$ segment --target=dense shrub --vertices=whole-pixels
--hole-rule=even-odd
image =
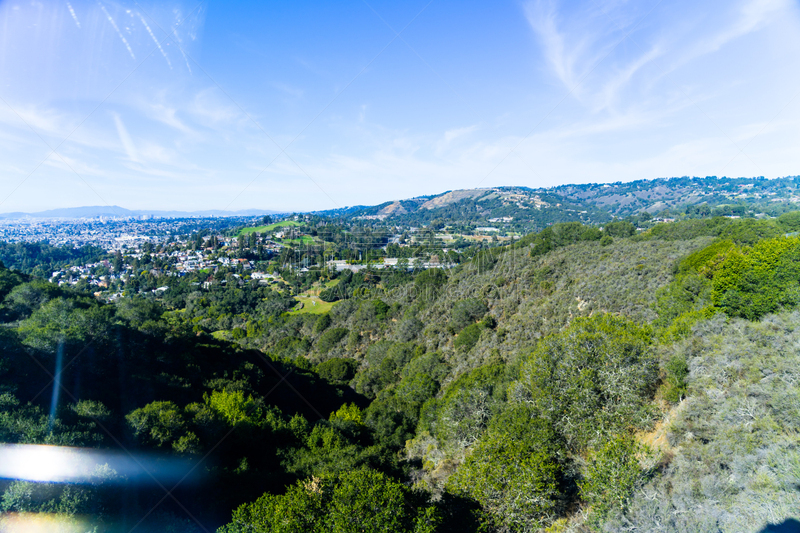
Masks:
[[[322,334],[317,342],[317,348],[321,353],[326,354],[348,334],[348,330],[345,328],[334,328],[326,331]]]
[[[669,442],[663,446],[664,459],[660,474],[649,479],[627,499],[626,510],[610,511],[601,530],[620,533],[636,528],[641,531],[710,532],[718,531],[752,533],[767,531],[767,525],[797,517],[800,495],[796,488],[800,475],[800,453],[797,448],[797,433],[800,429],[800,382],[797,378],[800,361],[797,350],[790,348],[800,342],[800,314],[794,312],[767,316],[759,323],[720,316],[698,322],[688,338],[669,347],[666,359],[685,357],[689,372],[685,379],[687,389],[686,398],[679,407],[669,413],[662,434]]]
[[[332,323],[332,319],[328,313],[324,313],[319,316],[316,320],[313,327],[313,334],[320,334],[326,330]]]
[[[603,233],[613,238],[622,238],[629,237],[635,234],[636,228],[631,222],[625,221],[613,221],[604,225],[603,229]]]
[[[465,351],[469,351],[478,341],[481,335],[481,327],[477,324],[473,324],[463,328],[454,341],[454,348]]]
[[[478,321],[489,311],[484,302],[474,298],[468,298],[455,303],[451,312],[451,323],[455,331],[460,331],[465,327]]]
[[[397,326],[396,333],[398,340],[402,342],[406,342],[414,340],[423,329],[424,325],[417,317],[409,317],[402,320]]]
[[[796,306],[800,301],[800,237],[763,240],[752,247],[739,251],[731,251],[720,264],[714,275],[712,298],[715,304],[724,310],[728,315],[756,319],[776,310],[782,306]]]
[[[335,383],[345,383],[350,381],[355,375],[357,364],[354,360],[343,358],[332,358],[317,365],[316,370],[320,377]]]
[[[594,443],[606,435],[648,426],[652,419],[653,414],[648,401],[657,379],[658,366],[649,349],[650,338],[647,330],[625,318],[604,314],[575,320],[564,332],[545,338],[523,368],[517,394],[532,405],[538,415],[550,421],[572,449],[581,449]]]
[[[785,213],[779,216],[777,219],[778,226],[783,230],[789,232],[793,232],[800,231],[800,211],[792,211],[794,212]]]
[[[615,510],[624,512],[634,491],[643,479],[644,472],[640,465],[638,456],[647,452],[631,435],[623,434],[611,437],[608,441],[601,445],[585,470],[583,477],[580,481],[580,493],[583,500],[589,505],[596,521],[602,521],[610,511]]]
[[[220,529],[220,533],[291,533],[304,532],[313,533],[373,531],[425,533],[432,533],[440,521],[435,508],[426,506],[424,501],[400,483],[379,472],[364,469],[333,476],[307,479],[292,486],[282,495],[265,494],[255,502],[243,505],[234,512],[232,522]]]
[[[447,484],[448,489],[475,499],[479,502],[486,513],[486,526],[511,531],[530,531],[548,524],[553,520],[557,507],[559,495],[558,487],[561,469],[556,458],[558,449],[555,436],[544,420],[532,418],[530,410],[521,405],[510,409],[485,434]]]

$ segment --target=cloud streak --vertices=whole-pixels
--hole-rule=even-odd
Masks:
[[[139,162],[139,159],[136,148],[120,116],[116,113],[112,113],[112,115],[120,141],[128,157],[131,162]]]

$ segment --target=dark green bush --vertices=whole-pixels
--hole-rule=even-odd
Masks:
[[[347,328],[334,328],[326,331],[322,334],[317,342],[317,348],[321,353],[325,354],[341,341],[349,332]]]
[[[668,402],[677,403],[686,396],[687,388],[687,378],[689,374],[689,369],[685,358],[681,356],[677,355],[671,358],[664,367],[666,388],[664,397]]]
[[[631,222],[625,221],[614,221],[606,224],[603,228],[603,233],[613,238],[624,238],[632,236],[636,233],[636,227]]]
[[[474,298],[468,298],[455,303],[451,312],[451,322],[454,330],[459,331],[465,327],[476,322],[482,318],[488,311],[486,304],[482,301]]]
[[[465,351],[469,351],[479,341],[482,332],[481,327],[477,324],[473,324],[463,328],[454,341],[454,348]]]
[[[390,532],[433,533],[439,522],[438,513],[402,484],[384,474],[373,470],[362,469],[333,476],[329,475],[302,481],[292,486],[282,495],[265,494],[255,502],[243,505],[234,512],[232,522],[220,529],[219,533],[294,533],[301,532],[314,533],[372,531]]]
[[[319,316],[316,320],[313,327],[313,334],[319,334],[323,332],[331,325],[332,321],[328,313],[324,313]]]
[[[355,375],[357,364],[355,360],[343,358],[332,358],[317,365],[316,370],[319,376],[329,381],[336,383],[345,383],[350,381]]]
[[[555,435],[544,420],[533,418],[529,409],[522,405],[516,405],[498,418],[498,423],[489,429],[447,484],[448,490],[473,498],[479,502],[486,514],[485,527],[511,531],[531,531],[550,524],[556,515],[560,493],[558,488],[562,470],[556,458],[558,449]]]
[[[782,214],[778,217],[777,222],[781,229],[787,232],[795,232],[800,231],[800,211],[793,211],[791,212]]]

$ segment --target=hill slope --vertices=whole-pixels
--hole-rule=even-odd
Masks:
[[[769,180],[762,178],[708,178],[670,178],[601,184],[565,185],[551,188],[533,189],[522,187],[499,187],[450,191],[440,194],[390,202],[367,208],[354,208],[344,212],[322,212],[331,216],[342,216],[349,219],[387,220],[414,225],[423,225],[438,219],[447,224],[500,225],[538,231],[550,223],[572,221],[596,224],[645,212],[651,215],[664,214],[669,217],[669,211],[676,209],[682,212],[689,206],[707,205],[709,210],[721,206],[730,206],[723,214],[767,213],[775,215],[794,209],[800,200],[800,178],[792,177]]]

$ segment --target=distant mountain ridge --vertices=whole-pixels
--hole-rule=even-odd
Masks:
[[[762,177],[748,178],[711,177],[693,177],[667,178],[610,183],[570,184],[547,188],[534,188],[511,186],[446,191],[440,194],[386,202],[370,207],[318,212],[323,215],[353,219],[389,221],[414,225],[424,225],[438,220],[446,224],[463,223],[478,225],[504,225],[527,229],[539,229],[551,223],[573,221],[588,223],[603,223],[613,219],[643,214],[670,216],[670,210],[684,210],[688,207],[706,204],[710,208],[722,206],[734,206],[748,214],[775,214],[800,208],[800,176],[768,179]]]
[[[310,213],[339,219],[393,221],[400,224],[424,225],[438,220],[448,224],[499,225],[513,226],[519,229],[535,230],[556,222],[577,221],[590,224],[601,224],[615,218],[623,218],[644,213],[669,216],[671,210],[706,204],[711,208],[726,205],[737,206],[751,214],[777,214],[800,207],[800,176],[767,179],[762,177],[748,178],[691,177],[669,178],[610,183],[570,184],[547,188],[532,188],[520,186],[507,186],[446,191],[442,193],[386,202],[372,206],[359,205]],[[164,217],[255,216],[288,213],[272,210],[249,209],[236,211],[214,210],[183,211],[131,210],[117,206],[86,206],[48,210],[32,213],[17,212],[0,214],[0,219],[127,217],[145,216]]]
[[[280,211],[268,210],[250,209],[235,211],[216,210],[180,211],[137,210],[131,210],[116,206],[89,206],[54,209],[31,213],[21,212],[4,213],[0,214],[1,219],[48,218],[62,218],[73,219],[103,217],[116,217],[121,218],[142,216],[169,217],[218,216],[251,216],[280,214]]]

